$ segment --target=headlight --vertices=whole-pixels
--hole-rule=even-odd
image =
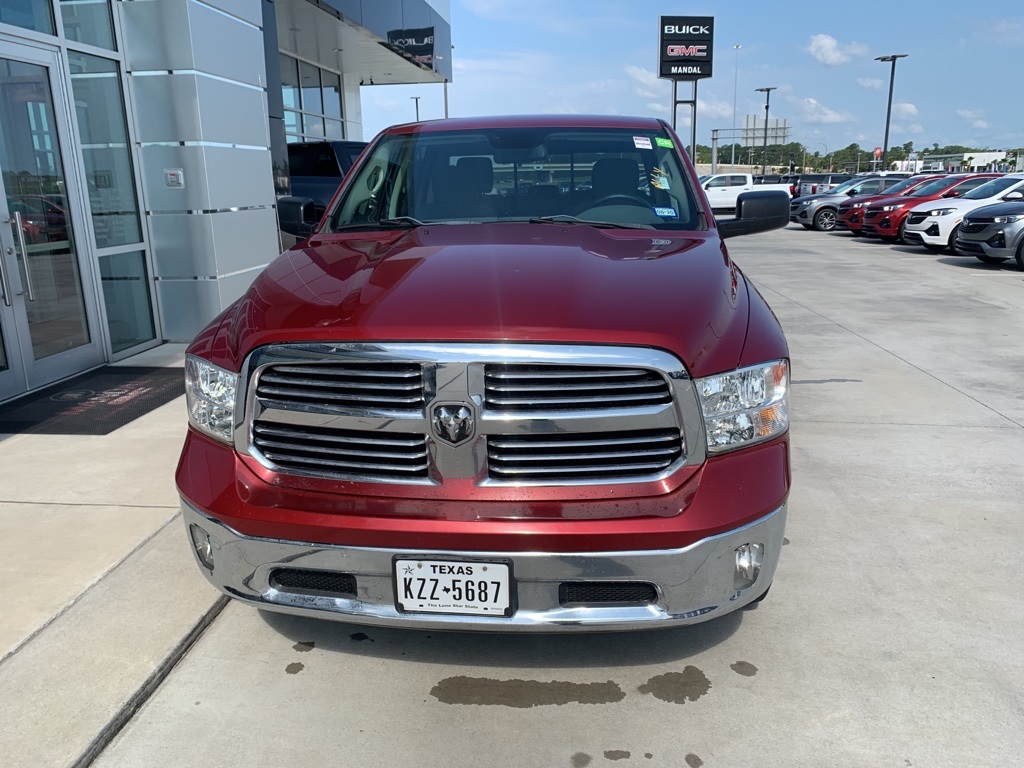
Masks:
[[[859,208],[867,206],[870,203],[866,202],[856,202],[858,203],[853,203],[849,206],[852,208]]]
[[[189,423],[198,429],[216,439],[231,443],[234,420],[234,410],[238,376],[222,369],[194,356],[187,356],[185,369],[186,375],[186,392]]]
[[[958,210],[955,208],[943,208],[930,210],[927,213],[928,216],[935,217],[950,215],[956,212]]]
[[[898,205],[887,205],[880,208],[884,212],[890,212],[898,209],[902,206]]]
[[[769,440],[783,433],[788,427],[788,362],[783,360],[696,380],[696,384],[704,419],[709,453],[718,454]]]
[[[993,223],[1002,224],[1014,223],[1019,221],[1024,220],[1024,214],[1019,215],[996,216],[992,219]]]

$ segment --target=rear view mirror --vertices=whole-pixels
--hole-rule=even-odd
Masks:
[[[777,190],[743,192],[738,196],[735,218],[717,221],[720,237],[725,238],[782,228],[789,224],[790,197],[785,191]]]
[[[1024,193],[1017,191],[1012,191],[1004,195],[1002,199],[1006,201],[1019,201],[1024,200]]]
[[[319,221],[321,213],[317,208],[314,200],[310,198],[296,197],[282,197],[277,201],[279,220],[281,231],[303,238],[307,237],[312,234]]]

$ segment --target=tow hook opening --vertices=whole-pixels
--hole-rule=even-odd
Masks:
[[[214,567],[213,554],[213,546],[209,536],[201,527],[195,524],[190,524],[189,531],[192,544],[197,557],[203,567],[212,572]]]
[[[735,551],[734,589],[738,592],[749,587],[754,584],[758,577],[763,563],[764,553],[764,543],[748,543],[740,546]]]

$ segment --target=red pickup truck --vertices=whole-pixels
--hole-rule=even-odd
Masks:
[[[186,351],[189,428],[176,475],[190,546],[204,575],[225,594],[259,608],[380,625],[496,631],[612,630],[685,624],[712,619],[765,597],[781,552],[790,482],[788,416],[789,352],[781,327],[766,303],[730,258],[722,238],[786,226],[789,197],[783,192],[751,192],[741,198],[734,219],[716,221],[675,132],[660,119],[548,116],[458,119],[392,127],[374,140],[309,235],[268,267],[243,297],[210,323]]]

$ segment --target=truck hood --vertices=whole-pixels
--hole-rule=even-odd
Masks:
[[[283,254],[260,275],[244,296],[194,342],[190,350],[236,372],[249,351],[267,343],[342,341],[520,341],[643,345],[665,349],[677,355],[696,376],[736,368],[743,350],[749,309],[747,284],[715,232],[682,232],[597,229],[580,225],[497,223],[432,225],[404,231],[316,235]]]

